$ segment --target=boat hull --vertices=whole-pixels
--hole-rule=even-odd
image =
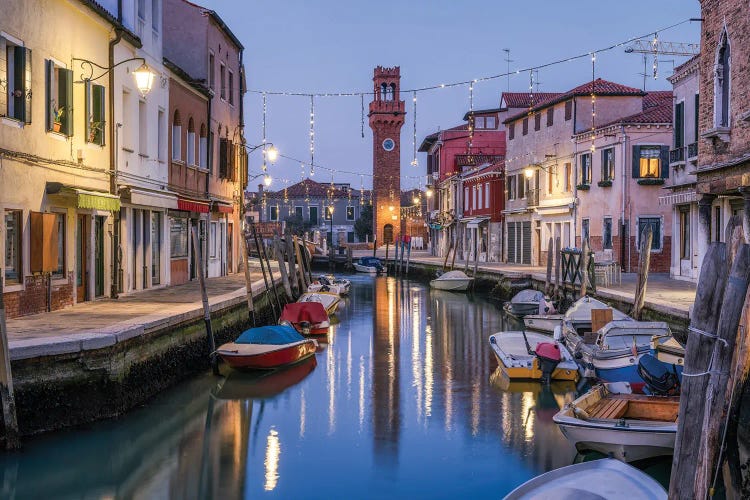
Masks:
[[[511,380],[542,380],[543,374],[539,359],[525,351],[525,344],[521,332],[501,332],[490,337],[490,346],[498,362],[499,369]],[[552,381],[577,381],[580,376],[577,365],[565,348],[560,344],[562,360],[553,371],[550,377]],[[533,350],[541,342],[549,342],[550,338],[538,333],[527,332],[526,337]]]
[[[294,343],[270,346],[266,345],[229,343],[223,345],[217,350],[217,354],[232,368],[243,370],[270,370],[295,364],[311,356],[316,352],[317,342],[311,338]]]
[[[552,334],[554,331],[555,327],[560,326],[562,323],[563,315],[547,315],[549,316],[534,314],[532,315],[526,315],[524,318],[524,324],[527,329],[532,329],[540,332]]]
[[[580,452],[592,450],[606,455],[610,455],[622,461],[629,462],[660,456],[667,456],[673,454],[676,435],[676,423],[673,430],[655,430],[640,428],[630,428],[600,427],[592,425],[559,422],[556,415],[554,419],[563,434],[576,448]]]
[[[363,273],[373,274],[377,274],[378,273],[378,269],[374,267],[366,266],[360,264],[354,263],[353,266],[355,270],[355,271]]]
[[[430,281],[430,286],[435,289],[449,291],[466,291],[473,279],[452,279],[444,280],[436,279]]]
[[[539,303],[518,303],[506,302],[504,306],[504,310],[508,313],[515,316],[519,317],[523,317],[527,315],[531,315],[539,313]]]

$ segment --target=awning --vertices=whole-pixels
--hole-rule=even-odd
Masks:
[[[167,192],[162,192],[146,190],[129,187],[123,191],[123,201],[133,205],[171,209],[177,209],[177,198],[175,194]]]
[[[666,205],[681,204],[685,204],[697,201],[698,198],[695,190],[689,190],[691,191],[686,191],[663,196],[659,196],[659,205],[663,206]]]
[[[54,182],[50,182],[46,184],[46,192],[53,200],[66,206],[70,206],[81,209],[89,209],[115,212],[120,210],[121,202],[119,197],[105,192],[86,190]]]
[[[214,203],[213,207],[215,212],[227,214],[232,214],[235,208],[231,205],[220,203]]]
[[[184,211],[189,211],[201,213],[209,213],[210,210],[208,202],[203,202],[181,198],[177,198],[177,209]]]
[[[476,217],[467,223],[467,228],[478,228],[480,224],[489,220],[490,220],[490,217]]]

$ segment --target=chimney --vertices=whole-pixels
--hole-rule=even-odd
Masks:
[[[264,185],[265,184],[262,183],[258,184],[258,194],[260,197],[263,193],[264,191]]]

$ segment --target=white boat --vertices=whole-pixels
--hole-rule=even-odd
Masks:
[[[354,269],[358,272],[373,274],[385,273],[385,268],[379,259],[375,257],[362,257],[357,261],[353,262]]]
[[[320,302],[324,307],[329,316],[335,314],[341,300],[338,294],[327,292],[306,292],[301,295],[297,301],[298,302]]]
[[[349,293],[351,284],[349,280],[336,278],[335,276],[328,274],[330,275],[319,275],[308,287],[308,292],[327,292],[336,293],[340,295],[346,295]]]
[[[677,429],[677,419],[679,408],[679,397],[650,396],[637,394],[615,394],[601,383],[562,409],[553,418],[566,438],[580,451],[593,450],[628,462],[640,460],[652,457],[673,454],[675,440]]]
[[[527,329],[530,329],[545,333],[552,334],[557,326],[561,326],[564,315],[560,314],[549,314],[545,315],[541,314],[536,314],[532,315],[525,315],[523,319]]]
[[[633,499],[652,500],[667,500],[667,492],[657,481],[635,467],[614,459],[607,458],[572,465],[553,470],[527,481],[505,497],[506,500],[530,500],[553,499],[557,500],[588,499],[629,500]]]
[[[453,271],[449,271],[442,274],[437,278],[429,282],[431,287],[439,290],[454,291],[466,291],[474,278],[468,276],[461,271],[455,270]]]
[[[564,346],[543,334],[532,332],[509,331],[499,332],[489,337],[490,345],[501,369],[511,380],[522,379],[540,380],[547,377],[549,381],[577,381],[579,377],[578,364]],[[546,364],[551,361],[551,365]]]
[[[552,314],[556,313],[554,306],[545,296],[541,291],[530,289],[519,291],[509,302],[505,302],[504,309],[506,312],[519,318],[532,314]]]

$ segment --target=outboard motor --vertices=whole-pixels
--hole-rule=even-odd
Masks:
[[[561,362],[562,358],[559,346],[556,342],[541,342],[537,344],[534,353],[538,360],[542,373],[542,382],[546,384],[550,383],[552,375],[557,366]]]
[[[650,354],[645,354],[639,359],[637,371],[639,375],[645,382],[645,387],[644,392],[648,394],[662,396],[673,396],[679,394],[680,390],[680,381],[674,365],[670,365],[662,362]]]

